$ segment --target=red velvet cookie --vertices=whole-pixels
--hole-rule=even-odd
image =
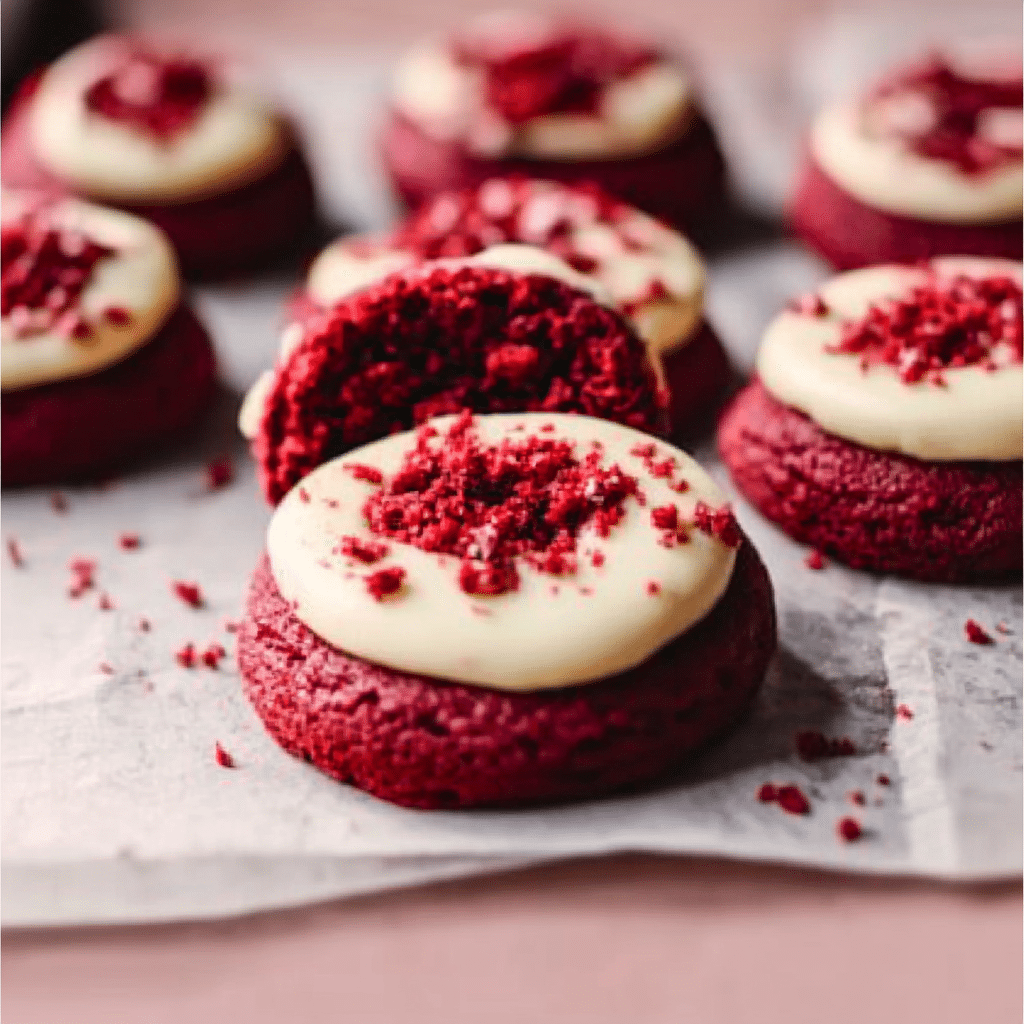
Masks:
[[[1003,276],[1015,265],[958,261],[984,276],[954,277],[948,264],[938,272],[881,267],[842,275],[771,325],[757,364],[764,379],[754,381],[735,398],[719,422],[719,450],[739,489],[760,511],[795,539],[859,568],[937,582],[977,581],[1019,575],[1021,568],[1022,474],[1020,456],[1020,277]],[[865,316],[845,318],[873,294],[879,297]]]
[[[429,808],[525,805],[599,796],[658,779],[738,720],[759,687],[776,644],[773,596],[768,573],[726,509],[713,510],[692,494],[718,493],[712,481],[682,453],[613,424],[597,423],[604,445],[589,441],[593,419],[533,416],[517,434],[519,416],[479,418],[506,422],[503,442],[443,454],[467,420],[421,436],[395,472],[368,478],[409,435],[366,447],[317,470],[278,507],[268,535],[268,549],[253,577],[238,638],[238,661],[246,693],[272,737],[287,751],[343,782],[403,806]],[[369,497],[362,513],[352,499],[359,487]],[[575,432],[576,445],[562,441],[567,426]],[[488,542],[480,547],[481,523],[486,524]],[[439,622],[449,623],[439,643]]]
[[[658,383],[644,345],[620,315],[575,286],[540,272],[520,272],[479,264],[447,267],[428,264],[392,275],[381,282],[338,303],[329,313],[308,323],[279,362],[260,402],[258,419],[251,432],[264,493],[273,504],[313,468],[351,448],[437,416],[466,408],[481,412],[537,411],[572,412],[609,419],[654,433],[666,433],[666,395]]]
[[[697,107],[689,78],[677,62],[653,46],[592,26],[521,14],[482,18],[443,43],[425,44],[413,51],[399,69],[382,143],[384,161],[398,194],[413,208],[442,192],[473,188],[492,177],[514,174],[563,182],[594,181],[623,200],[684,230],[713,221],[724,203],[724,161],[710,125]]]
[[[912,262],[944,253],[1020,259],[1022,251],[1021,190],[1021,73],[986,78],[961,72],[941,58],[892,76],[859,102],[827,109],[816,120],[788,214],[794,233],[839,270],[881,263]]]
[[[4,194],[3,256],[2,425],[2,479],[5,486],[77,480],[105,475],[164,444],[178,439],[196,422],[212,400],[215,381],[214,355],[208,334],[181,299],[172,250],[157,228],[123,213],[68,200],[40,205],[20,194]]]
[[[647,343],[657,370],[670,391],[670,419],[676,435],[689,433],[708,422],[730,379],[729,359],[715,333],[702,317],[706,273],[699,255],[683,236],[589,183],[566,186],[547,181],[496,178],[485,181],[479,188],[438,195],[389,233],[342,238],[323,251],[311,267],[306,284],[290,301],[290,315],[301,324],[320,315],[341,297],[402,266],[429,260],[470,256],[497,245],[524,244],[541,247],[604,287],[615,307],[624,313]]]
[[[234,276],[265,268],[296,249],[312,227],[315,202],[310,172],[291,125],[240,90],[226,83],[217,69],[194,58],[158,53],[133,40],[102,37],[70,53],[26,83],[4,120],[1,168],[4,185],[95,199],[153,221],[169,235],[186,275],[210,279]],[[71,140],[82,133],[69,155],[59,138],[61,131]],[[104,125],[105,132],[87,133],[88,125]]]

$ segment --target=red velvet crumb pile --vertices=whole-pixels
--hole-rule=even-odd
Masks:
[[[79,312],[80,295],[88,284],[99,261],[111,255],[114,250],[91,240],[78,231],[55,227],[45,215],[45,208],[40,208],[2,226],[2,284],[0,288],[0,306],[16,337],[25,337],[49,331],[55,331],[73,340],[84,341],[92,334],[92,329]]]
[[[559,112],[597,113],[604,88],[612,83],[635,73],[661,59],[659,52],[651,47],[589,27],[553,23],[538,31],[532,24],[525,32],[503,25],[497,30],[465,32],[453,41],[453,52],[457,62],[482,74],[486,101],[491,111],[507,123],[515,125],[541,115]]]
[[[618,314],[552,278],[469,267],[453,271],[437,268],[394,276],[344,301],[318,322],[276,372],[255,446],[265,494],[274,503],[316,466],[358,445],[404,430],[435,416],[470,409],[476,412],[576,412],[625,424],[648,433],[663,434],[667,426],[666,409],[643,343]]]
[[[1019,137],[991,138],[980,128],[988,111],[1020,108],[1022,104],[1022,80],[1020,74],[1000,80],[980,80],[963,77],[941,56],[935,56],[922,66],[916,67],[881,84],[869,100],[869,106],[898,97],[913,97],[920,102],[920,110],[896,120],[889,118],[882,128],[885,133],[901,137],[912,150],[925,157],[950,163],[966,174],[984,173],[996,167],[1021,160],[1022,150]]]
[[[213,81],[210,70],[204,63],[188,57],[165,57],[137,47],[125,55],[115,68],[92,84],[85,93],[85,105],[90,112],[142,131],[161,141],[166,141],[190,126],[198,119],[213,92]]]
[[[468,257],[496,244],[530,244],[548,250],[581,273],[593,273],[600,262],[588,252],[581,251],[574,239],[574,230],[597,222],[614,230],[623,251],[640,251],[645,245],[631,234],[631,209],[592,183],[569,186],[542,184],[525,179],[490,179],[475,189],[442,194],[416,212],[386,240],[386,248],[412,253],[423,259]]]
[[[879,363],[895,367],[905,384],[927,379],[941,385],[943,369],[980,365],[988,369],[1022,361],[1022,286],[1010,277],[955,277],[947,278],[934,277],[929,282],[910,291],[906,296],[873,305],[862,319],[844,324],[839,342],[829,351],[860,355],[862,368]]]
[[[572,441],[529,435],[486,446],[481,443],[469,413],[462,414],[443,437],[429,424],[418,431],[415,447],[406,456],[398,472],[368,499],[363,509],[373,532],[430,551],[460,558],[460,589],[469,594],[497,595],[518,588],[517,557],[525,558],[535,569],[558,576],[576,572],[577,537],[588,523],[604,538],[623,517],[625,499],[638,493],[637,480],[617,467],[602,468],[600,452],[591,451],[580,458]]]

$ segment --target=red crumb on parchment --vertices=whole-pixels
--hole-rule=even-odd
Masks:
[[[213,669],[218,669],[220,660],[227,654],[225,648],[217,642],[212,642],[201,655],[201,660],[206,667]]]
[[[114,603],[107,593],[103,592],[99,595],[98,602],[98,609],[105,611],[113,610],[115,607]]]
[[[190,669],[196,667],[198,656],[194,643],[187,641],[175,654],[175,659],[182,667]]]
[[[800,788],[793,784],[785,784],[780,786],[770,783],[765,783],[759,789],[757,795],[758,800],[763,803],[777,803],[782,809],[791,814],[800,815],[810,813],[810,803]]]
[[[914,712],[907,704],[901,703],[896,710],[896,715],[900,720],[909,721],[914,718]]]
[[[146,617],[139,617],[137,624],[137,628],[142,632],[149,632],[151,628],[151,623]]]
[[[646,593],[650,596],[656,596],[661,593],[662,588],[659,582],[652,580],[646,584]]]
[[[172,581],[171,586],[172,593],[184,603],[193,608],[197,609],[204,606],[204,597],[201,589],[199,585],[195,583],[183,581]]]
[[[236,768],[236,763],[231,754],[226,751],[219,741],[215,743],[215,749],[214,753],[216,762],[219,766],[226,768]]]
[[[822,571],[826,566],[826,562],[825,558],[821,552],[817,550],[813,550],[808,553],[804,559],[804,563],[807,568],[816,571]]]
[[[853,842],[859,840],[863,834],[862,828],[859,822],[855,819],[846,815],[837,822],[837,835],[845,842]]]
[[[141,545],[141,539],[139,535],[135,533],[122,533],[118,539],[119,547],[124,550],[137,550]]]
[[[208,489],[215,490],[226,486],[232,481],[234,476],[233,465],[229,457],[223,456],[210,461],[205,468],[205,481]]]
[[[95,580],[95,572],[97,565],[95,560],[79,556],[75,556],[68,565],[71,573],[71,580],[68,590],[68,595],[72,598],[79,598],[94,586]]]
[[[347,535],[340,538],[339,543],[333,552],[344,557],[355,559],[365,564],[373,564],[386,556],[389,551],[388,545],[371,541],[366,541],[354,536]]]
[[[847,795],[850,802],[858,806],[864,806],[866,802],[865,796],[863,792],[859,790],[853,790]]]
[[[876,783],[881,786],[887,786],[891,785],[891,780],[889,776],[885,774],[879,774],[876,779]]]
[[[975,620],[972,618],[966,621],[964,625],[964,631],[967,638],[971,643],[981,645],[986,645],[994,643],[993,637]]]

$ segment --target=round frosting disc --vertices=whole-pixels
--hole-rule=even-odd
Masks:
[[[656,506],[676,505],[681,522],[691,519],[698,500],[718,509],[726,498],[709,476],[685,453],[629,428],[589,417],[535,413],[479,416],[472,423],[486,444],[530,436],[574,441],[580,461],[598,441],[603,447],[602,467],[616,465],[637,479],[646,504],[627,497],[624,518],[603,538],[587,523],[577,539],[578,572],[554,577],[517,560],[519,588],[490,598],[470,595],[459,589],[459,558],[434,554],[370,533],[362,509],[377,485],[356,477],[348,466],[371,466],[390,478],[414,444],[413,432],[395,435],[353,451],[316,469],[286,496],[276,510],[268,530],[267,545],[275,581],[297,617],[325,641],[349,654],[403,671],[509,691],[540,690],[591,682],[637,666],[709,613],[728,586],[736,551],[706,534],[691,528],[688,541],[667,548],[650,515]],[[335,553],[342,537],[388,544],[388,554],[370,566]],[[406,572],[401,590],[379,601],[368,592],[366,577],[373,572],[398,566]],[[675,460],[671,482],[689,484],[684,493],[674,490],[668,478],[652,475],[652,461]],[[432,421],[442,434],[453,418]]]

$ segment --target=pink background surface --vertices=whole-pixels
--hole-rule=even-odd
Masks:
[[[22,933],[4,936],[3,1020],[13,1024],[184,1024],[195,1021],[298,1022],[323,1020],[447,1022],[680,1022],[744,1024],[889,1021],[999,1024],[1022,1021],[1021,888],[1019,882],[975,887],[852,877],[712,860],[634,856],[575,862],[215,924]],[[397,41],[491,3],[480,0],[450,0],[438,5],[385,0],[361,4],[306,0],[136,0],[130,14],[136,22],[257,32],[281,39],[344,43]],[[782,44],[827,6],[808,0],[735,0],[720,4],[657,0],[644,6],[645,21],[684,29],[700,56],[763,54]],[[612,0],[601,8],[627,13],[627,0]]]
[[[711,860],[630,856],[568,863],[217,924],[24,933],[5,938],[3,966],[4,1021],[13,1024],[160,1024],[327,1021],[521,1024],[528,1021],[741,1024],[905,1022],[909,1024],[1015,1024],[1022,1019],[1021,981],[1022,943],[1020,883],[957,887],[931,883],[848,877]]]

